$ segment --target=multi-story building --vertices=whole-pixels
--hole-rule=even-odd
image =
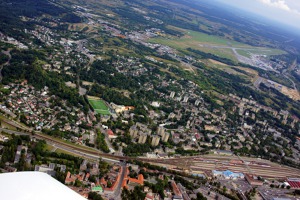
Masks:
[[[164,132],[162,136],[162,140],[163,142],[167,142],[169,138],[170,134],[169,132]]]
[[[158,145],[160,140],[160,136],[156,135],[152,137],[152,141],[151,144],[153,146],[157,146]]]
[[[162,126],[158,126],[157,130],[157,134],[162,136],[165,132],[165,128]]]
[[[170,95],[170,98],[174,98],[175,94],[176,93],[172,91]]]
[[[138,128],[134,125],[135,126],[131,126],[129,130],[130,135],[132,138],[136,138],[138,135]]]
[[[146,142],[147,138],[147,134],[143,133],[141,133],[139,137],[138,143],[143,144]]]

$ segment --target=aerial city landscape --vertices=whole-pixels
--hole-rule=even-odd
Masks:
[[[47,0],[0,0],[0,199],[12,199],[5,196],[5,187],[18,187],[15,182],[32,182],[42,178],[59,187],[63,184],[82,199],[99,200],[203,200],[207,199],[260,200],[296,200],[300,198],[300,28],[240,9],[233,4],[220,0]],[[256,4],[292,13],[300,19],[298,9],[287,7],[292,0],[276,0],[272,1],[252,0]],[[20,190],[13,195],[23,195]]]

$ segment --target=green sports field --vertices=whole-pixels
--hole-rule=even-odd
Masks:
[[[90,98],[88,99],[90,104],[93,108],[98,114],[106,115],[110,115],[109,109],[108,108],[102,100],[98,99],[92,99]]]

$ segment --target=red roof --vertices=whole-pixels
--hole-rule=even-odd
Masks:
[[[113,136],[114,134],[112,130],[110,129],[108,129],[107,132],[107,134]]]
[[[292,188],[300,188],[300,182],[298,181],[288,181],[288,182]]]
[[[71,175],[71,174],[68,170],[67,175],[65,179],[65,183],[70,183],[74,182],[77,178],[76,176]]]
[[[100,181],[101,185],[102,185],[106,187],[107,185],[107,180],[106,182],[103,176]]]
[[[142,174],[139,174],[138,177],[138,179],[130,178],[128,178],[128,181],[134,183],[136,183],[142,185],[144,184],[144,178]]]
[[[177,196],[182,196],[182,195],[178,187],[177,186],[175,181],[173,181],[172,180],[171,185],[173,189],[174,194]]]

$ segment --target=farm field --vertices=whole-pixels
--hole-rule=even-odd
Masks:
[[[88,99],[90,104],[93,108],[98,114],[106,115],[110,115],[109,109],[108,108],[103,101],[99,98],[95,97],[90,97],[89,95]]]

